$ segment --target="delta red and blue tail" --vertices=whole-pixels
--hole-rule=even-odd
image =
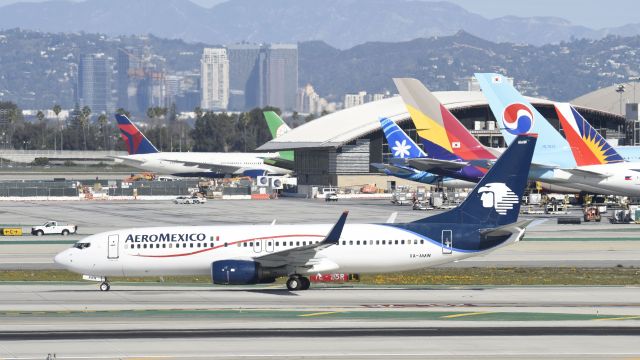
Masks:
[[[156,153],[160,151],[150,142],[128,118],[126,115],[120,114],[116,114],[115,116],[123,139],[126,145],[129,155]]]

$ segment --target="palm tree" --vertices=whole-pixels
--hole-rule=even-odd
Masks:
[[[86,136],[85,126],[86,127],[89,121],[91,113],[91,110],[89,106],[84,106],[81,111],[81,115],[80,120],[82,128],[84,150],[86,151],[87,149]]]
[[[60,105],[59,104],[55,104],[52,109],[57,119],[57,127],[59,127],[60,123],[59,125],[60,120],[59,119],[59,115],[61,111],[62,110]],[[57,150],[57,135],[55,130],[54,133],[54,151]],[[61,132],[61,151],[62,149],[62,130],[60,130]]]
[[[43,148],[44,149],[46,145],[45,140],[45,130],[46,126],[44,122],[45,116],[45,114],[40,110],[39,110],[36,115],[39,121],[39,124],[42,128],[41,132],[42,138],[41,148]]]
[[[104,141],[104,150],[107,150],[107,137],[106,133],[107,117],[105,114],[101,114],[98,118],[98,121],[102,130]]]

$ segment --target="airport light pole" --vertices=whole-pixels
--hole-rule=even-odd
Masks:
[[[635,76],[637,77],[630,77],[628,80],[631,82],[633,82],[633,102],[636,103],[637,103],[636,96],[636,87],[638,82],[640,82],[640,76]]]
[[[625,85],[623,84],[619,84],[616,89],[615,91],[619,94],[620,112],[620,116],[624,116],[622,109],[622,98],[623,94],[625,91]]]

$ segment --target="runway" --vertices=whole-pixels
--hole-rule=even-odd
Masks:
[[[640,292],[638,287],[544,286],[414,286],[314,285],[311,290],[292,293],[280,285],[229,287],[206,285],[186,285],[114,283],[108,293],[98,291],[96,283],[0,282],[0,359],[43,359],[54,352],[57,359],[207,359],[212,358],[249,359],[280,358],[339,359],[511,359],[546,358],[563,359],[627,359],[640,356],[637,340],[640,333]],[[392,212],[398,211],[397,222],[413,221],[431,214],[391,205],[386,200],[344,201],[331,205],[321,201],[284,199],[272,201],[214,201],[198,206],[175,205],[169,202],[114,202],[6,203],[0,210],[3,223],[28,226],[52,219],[78,224],[80,235],[64,238],[59,236],[0,238],[0,269],[53,269],[52,256],[83,236],[116,228],[165,225],[190,225],[254,223],[277,223],[333,222],[344,208],[350,210],[349,222],[384,222]],[[585,224],[561,227],[552,219],[529,229],[524,241],[483,256],[447,265],[453,267],[539,267],[543,266],[592,267],[640,266],[640,225]]]
[[[223,358],[251,359],[259,358],[361,359],[450,358],[538,358],[542,356],[565,359],[626,358],[640,355],[637,339],[640,334],[640,290],[634,287],[451,287],[444,286],[386,287],[323,287],[295,293],[271,286],[222,287],[218,286],[160,286],[116,284],[109,293],[98,292],[94,284],[4,284],[0,284],[0,359],[43,359],[48,353],[55,353],[58,359],[165,358],[182,359]]]

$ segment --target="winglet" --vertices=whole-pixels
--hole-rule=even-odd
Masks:
[[[322,244],[338,244],[340,237],[348,215],[349,211],[344,211],[329,233],[321,243]]]

